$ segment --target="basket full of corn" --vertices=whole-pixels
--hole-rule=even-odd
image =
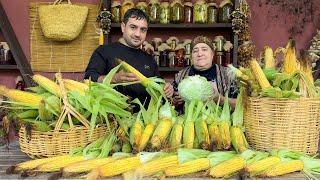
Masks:
[[[22,91],[8,88],[0,85],[0,94],[4,95],[8,100],[4,101],[4,106],[9,109],[9,119],[17,119],[21,125],[19,133],[19,140],[21,151],[33,158],[37,158],[50,157],[69,153],[72,149],[82,147],[105,135],[114,124],[109,121],[113,114],[122,117],[127,117],[132,115],[125,109],[129,106],[127,103],[128,98],[114,90],[110,85],[91,82],[84,83],[68,79],[62,79],[61,74],[57,72],[56,77],[57,82],[51,80],[41,75],[34,75],[33,80],[39,85],[37,86],[28,88],[29,91]],[[101,92],[105,92],[105,97]]]
[[[250,67],[237,69],[232,67],[241,83],[246,85],[247,96],[245,99],[244,124],[246,129],[246,137],[251,147],[260,150],[269,150],[282,148],[289,149],[309,154],[315,154],[318,149],[320,118],[320,88],[315,85],[312,75],[311,64],[307,55],[303,53],[301,59],[297,60],[295,52],[294,40],[289,40],[286,47],[279,50],[284,54],[283,64],[281,68],[277,68],[275,61],[276,55],[270,47],[265,47],[264,54],[264,66],[260,66],[256,59],[249,60]]]

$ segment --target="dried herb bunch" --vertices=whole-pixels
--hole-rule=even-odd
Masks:
[[[312,23],[314,24],[319,20],[314,18],[317,17],[315,10],[316,10],[316,6],[318,6],[319,0],[257,0],[252,2],[258,3],[259,7],[262,7],[267,9],[268,11],[267,15],[268,19],[268,22],[279,22],[279,21],[283,22],[284,19],[286,25],[289,26],[289,32],[291,36],[294,36],[302,33],[305,25],[308,23]],[[280,13],[284,13],[285,17],[279,14]],[[289,24],[287,21],[293,22]],[[271,26],[267,26],[267,28],[269,27],[273,27]]]

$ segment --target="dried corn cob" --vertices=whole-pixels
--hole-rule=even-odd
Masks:
[[[265,46],[264,49],[264,53],[263,51],[264,56],[265,68],[269,68],[274,69],[275,67],[275,62],[272,48],[268,46]]]

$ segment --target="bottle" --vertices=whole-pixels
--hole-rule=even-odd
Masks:
[[[218,21],[218,7],[216,3],[215,4],[214,0],[209,0],[208,7],[208,22],[207,20],[208,24],[210,24],[217,23]]]
[[[170,7],[169,0],[163,0],[161,4],[160,5],[160,23],[163,24],[169,24],[170,22],[171,15],[171,11]]]
[[[185,0],[184,7],[184,23],[192,23],[193,21],[193,5],[191,1],[192,0]]]

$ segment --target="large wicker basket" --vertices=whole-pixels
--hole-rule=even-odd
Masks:
[[[36,131],[32,130],[30,135],[24,127],[20,128],[19,135],[19,140],[21,151],[25,153],[32,158],[37,158],[50,157],[69,153],[70,150],[77,147],[82,147],[91,142],[106,134],[107,131],[105,126],[100,126],[95,129],[91,138],[89,138],[89,129],[83,126],[75,126],[67,131],[54,131],[44,132]]]
[[[257,98],[249,97],[246,101],[245,106],[244,123],[246,130],[246,137],[251,147],[258,150],[263,150],[270,151],[268,150],[283,148],[302,152],[308,154],[315,154],[318,149],[320,117],[320,99],[301,98],[296,100],[265,98]]]

